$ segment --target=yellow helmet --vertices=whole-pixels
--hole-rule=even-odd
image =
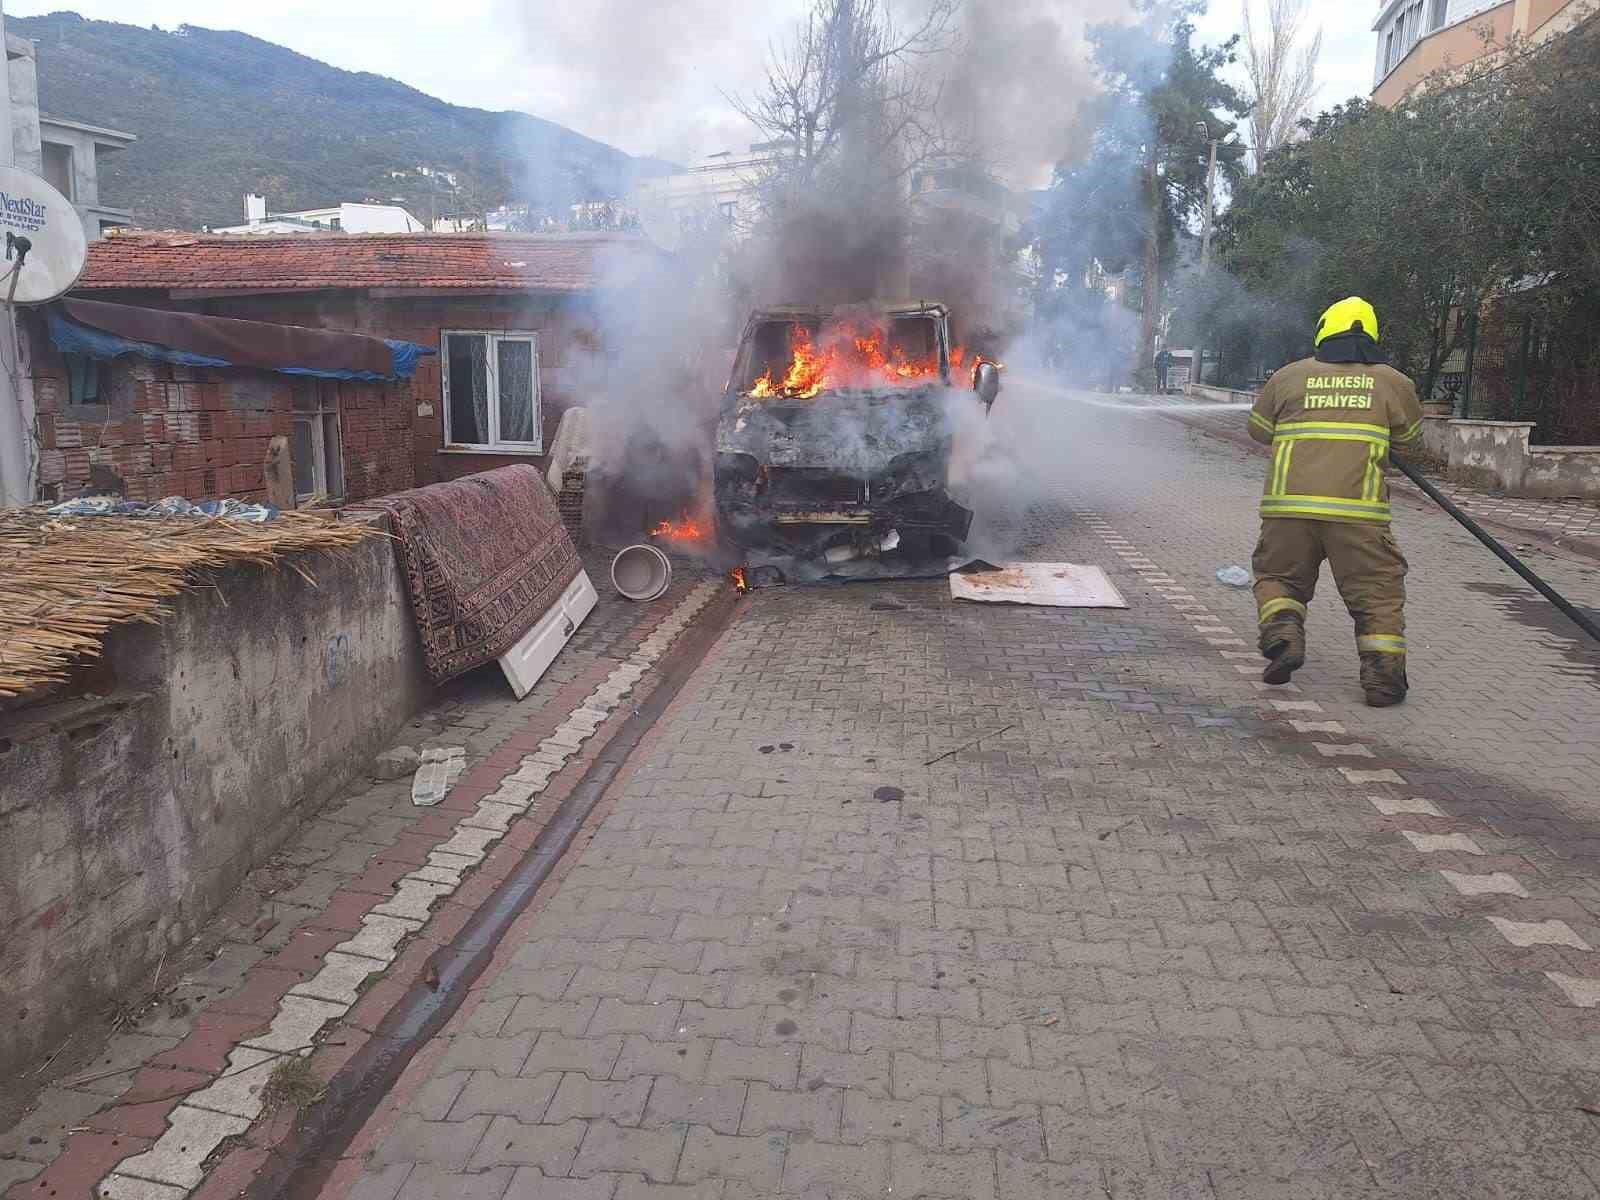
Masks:
[[[1314,345],[1319,346],[1325,338],[1359,329],[1378,341],[1379,329],[1376,311],[1370,303],[1359,297],[1352,296],[1335,303],[1326,310],[1320,319],[1315,334]]]

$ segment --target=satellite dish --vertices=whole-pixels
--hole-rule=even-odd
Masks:
[[[87,240],[79,212],[60,192],[36,174],[14,167],[0,165],[0,301],[8,297],[18,304],[41,304],[70,291],[80,277],[86,261]]]

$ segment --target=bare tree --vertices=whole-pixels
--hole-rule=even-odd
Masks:
[[[939,124],[940,86],[921,66],[951,48],[960,0],[932,0],[922,20],[904,29],[896,24],[883,0],[815,0],[810,13],[788,41],[773,46],[764,84],[754,96],[730,98],[735,108],[771,142],[784,146],[788,171],[805,183],[813,183],[840,158],[879,164],[880,169],[898,177],[931,155],[947,150],[948,136]]]
[[[971,0],[918,0],[915,18],[902,22],[893,17],[894,0],[811,0],[811,10],[788,39],[773,45],[762,89],[731,102],[774,148],[755,181],[757,253],[762,254],[775,298],[838,302],[911,294],[917,286],[951,286],[950,258],[968,266],[961,290],[978,310],[979,276],[999,251],[974,252],[974,230],[952,230],[946,214],[935,214],[914,194],[924,179],[979,181],[988,177],[969,103],[953,102],[946,86],[968,44],[957,26]]]
[[[1306,0],[1267,0],[1267,31],[1259,37],[1252,14],[1252,0],[1243,0],[1245,60],[1251,84],[1253,106],[1250,118],[1252,127],[1253,157],[1256,170],[1267,153],[1291,140],[1302,117],[1306,115],[1315,86],[1315,73],[1323,37],[1319,28],[1304,47],[1299,49],[1306,15]]]
[[[961,140],[951,134],[941,118],[944,72],[957,41],[956,20],[964,0],[925,0],[916,19],[903,25],[890,14],[890,0],[812,0],[811,9],[789,38],[772,46],[764,84],[752,95],[728,98],[773,148],[755,180],[758,243],[770,251],[773,287],[789,297],[839,303],[882,294],[903,294],[910,280],[910,180],[923,166],[954,161],[961,154]]]

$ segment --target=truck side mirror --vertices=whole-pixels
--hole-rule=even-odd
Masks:
[[[991,407],[1000,393],[1001,373],[998,364],[981,360],[976,365],[973,372],[973,389],[987,409]]]

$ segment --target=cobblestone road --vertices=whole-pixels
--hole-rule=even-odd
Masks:
[[[1596,660],[1443,516],[1402,512],[1398,533],[1412,561],[1413,703],[1381,714],[1360,708],[1350,627],[1329,590],[1313,611],[1313,660],[1289,690],[1258,685],[1249,595],[1215,583],[1217,565],[1249,561],[1260,461],[1161,419],[1018,385],[996,411],[1028,461],[1003,473],[1026,484],[986,534],[1027,556],[1103,563],[1131,603],[1127,612],[955,606],[942,583],[758,592],[670,710],[562,886],[504,947],[476,993],[375,1121],[353,1196],[716,1200],[764,1197],[1140,1198],[1576,1197],[1600,1195],[1600,1021],[1600,901]],[[1600,592],[1592,568],[1542,557],[1551,580],[1591,607]]]

